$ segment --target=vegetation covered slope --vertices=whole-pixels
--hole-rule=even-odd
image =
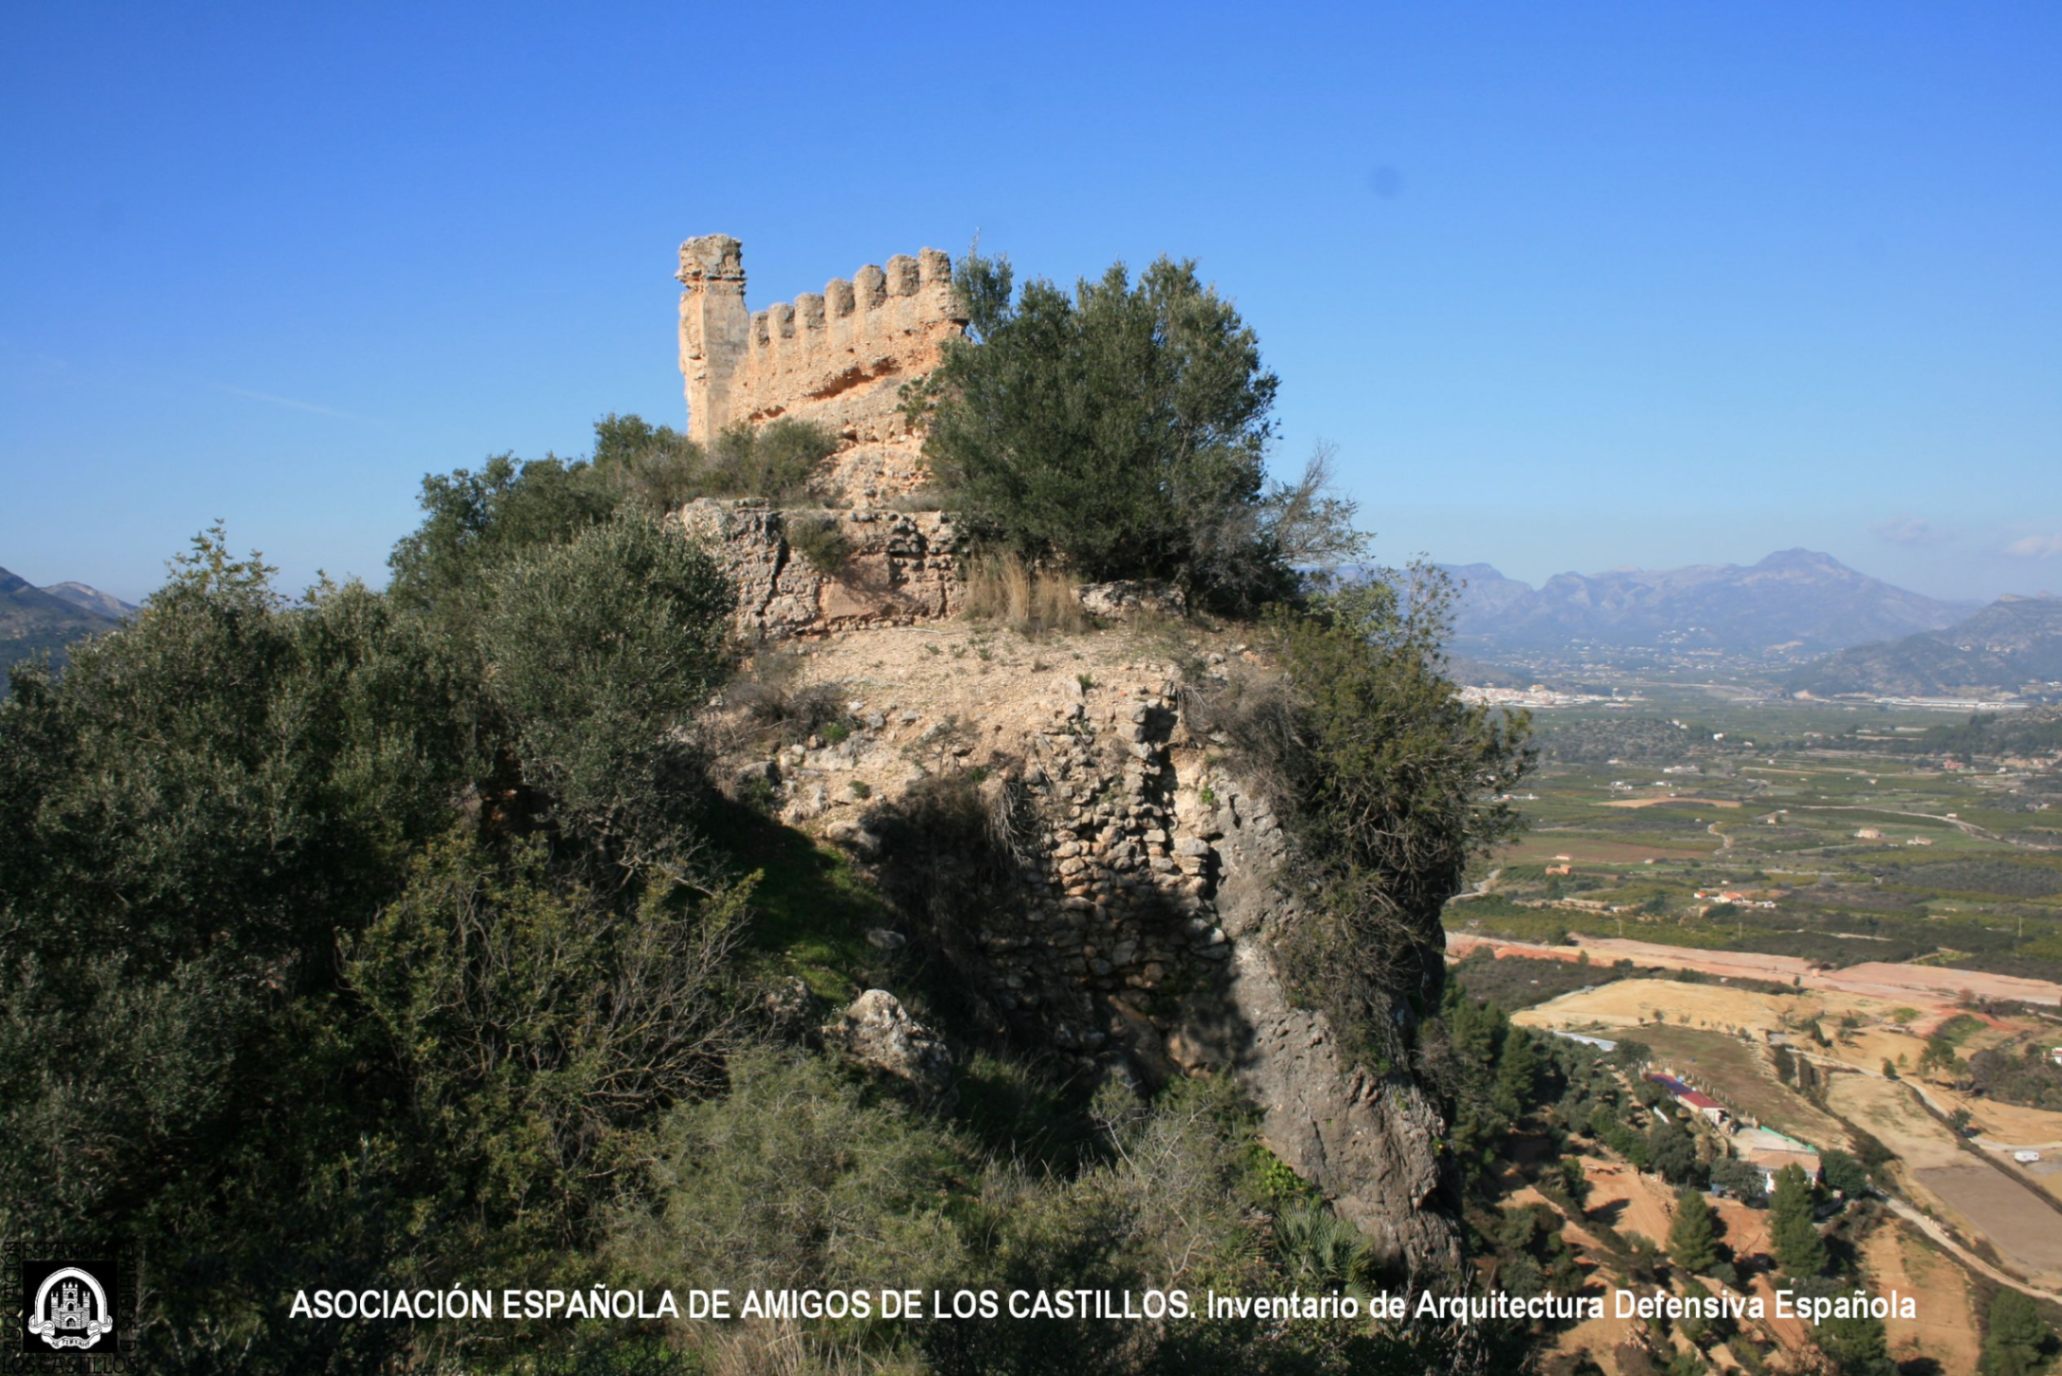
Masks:
[[[12,665],[52,657],[61,662],[68,644],[118,625],[120,616],[82,599],[63,596],[51,590],[39,589],[6,569],[0,569],[0,692],[5,689]]]
[[[423,525],[396,548],[392,589],[323,585],[290,602],[262,563],[204,535],[133,624],[80,649],[64,675],[23,672],[0,708],[0,1231],[84,1239],[148,1271],[133,1316],[146,1369],[169,1372],[766,1370],[1030,1371],[1411,1371],[1488,1363],[1494,1334],[1251,1321],[1116,1324],[1065,1314],[1014,1324],[794,1320],[740,1325],[296,1319],[298,1290],[729,1284],[1230,1289],[1251,1294],[1372,1279],[1348,1229],[1255,1140],[1251,1108],[1219,1081],[1179,1082],[1151,1096],[953,1022],[950,968],[910,977],[903,994],[952,1046],[961,1092],[947,1101],[911,1095],[827,1056],[772,975],[799,948],[850,988],[880,969],[865,932],[891,902],[808,842],[711,787],[702,718],[735,669],[728,586],[707,555],[651,514],[710,460],[660,430],[612,417],[591,463],[500,459],[425,482]],[[1303,629],[1292,604],[1274,614],[1328,678],[1298,680],[1301,721],[1327,748],[1305,758],[1299,730],[1281,741],[1284,779],[1332,850],[1316,890],[1422,916],[1457,872],[1472,826],[1467,801],[1498,777],[1506,747],[1438,678],[1431,641],[1374,606],[1338,607]],[[1389,1038],[1399,1011],[1436,1025],[1436,1003],[1397,997],[1376,968],[1312,991]],[[1189,551],[1198,589],[1283,554],[1236,543]],[[1330,968],[1373,961],[1344,902],[1326,906]],[[1369,826],[1416,796],[1437,800],[1396,844]],[[1262,538],[1231,509],[1203,528]],[[1266,495],[1234,483],[1221,498],[1251,508]]]
[[[1786,686],[1819,694],[1864,693],[1895,695],[1944,695],[2005,692],[2062,679],[2062,598],[2007,597],[1950,627],[1845,650],[1796,672]]]

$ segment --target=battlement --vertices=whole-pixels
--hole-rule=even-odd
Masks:
[[[741,243],[731,236],[711,235],[687,240],[680,248],[680,363],[685,385],[690,436],[705,443],[735,423],[758,424],[783,415],[812,420],[837,433],[844,447],[889,444],[913,448],[909,427],[897,408],[900,387],[935,368],[943,340],[963,334],[965,324],[952,291],[950,258],[935,248],[889,258],[885,268],[867,264],[847,279],[832,279],[821,293],[807,293],[755,313],[747,313]]]

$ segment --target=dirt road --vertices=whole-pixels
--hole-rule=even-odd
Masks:
[[[1947,1006],[1969,997],[2062,1007],[2062,983],[1941,967],[1873,961],[1839,969],[1823,968],[1801,958],[1750,952],[1693,949],[1623,938],[1576,936],[1565,947],[1457,932],[1447,933],[1447,953],[1456,958],[1484,945],[1498,953],[1537,959],[1578,960],[1586,953],[1591,963],[1610,964],[1622,959],[1653,968],[1691,970],[1726,978],[1747,978],[1789,984],[1802,989],[1845,993]]]

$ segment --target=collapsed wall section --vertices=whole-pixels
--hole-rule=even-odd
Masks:
[[[748,642],[939,619],[958,610],[963,589],[957,567],[958,538],[950,517],[937,512],[909,513],[891,510],[772,509],[755,500],[700,499],[688,504],[674,516],[681,528],[713,556],[737,590],[736,630]],[[838,557],[821,567],[798,548],[794,538],[804,526],[826,533]]]

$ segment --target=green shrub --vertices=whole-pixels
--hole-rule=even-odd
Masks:
[[[839,438],[823,426],[783,416],[755,430],[744,424],[725,430],[711,447],[702,481],[702,495],[756,497],[776,506],[816,503],[822,498],[814,486],[820,464],[836,450]]]
[[[1462,886],[1467,864],[1518,826],[1513,809],[1493,799],[1509,791],[1530,765],[1525,719],[1466,704],[1442,670],[1439,642],[1445,628],[1445,585],[1434,580],[1407,594],[1394,581],[1378,581],[1317,598],[1306,612],[1276,611],[1267,624],[1284,674],[1281,678],[1235,675],[1221,688],[1196,696],[1192,720],[1202,732],[1224,730],[1285,818],[1297,850],[1307,912],[1286,934],[1287,973],[1301,995],[1325,1010],[1364,1055],[1395,1060],[1407,1025],[1434,1010],[1443,975],[1441,909]]]
[[[786,536],[789,546],[798,553],[820,574],[834,577],[844,569],[852,554],[852,543],[835,517],[804,517],[788,522]]]
[[[678,730],[729,672],[728,642],[734,594],[720,570],[702,550],[649,519],[626,516],[516,559],[495,574],[480,630],[489,692],[513,726],[524,781],[544,793],[561,826],[633,863],[663,859],[677,837],[679,797],[693,789],[700,761]]]
[[[1349,504],[1327,497],[1323,455],[1295,485],[1269,487],[1264,468],[1278,379],[1262,366],[1256,336],[1231,305],[1198,278],[1194,263],[1157,259],[1134,283],[1121,263],[1070,293],[1039,279],[1017,291],[1009,263],[971,253],[960,263],[955,280],[970,317],[971,339],[948,341],[939,367],[910,394],[909,410],[929,422],[926,452],[976,541],[1039,564],[1056,557],[1086,581],[1133,578],[1172,580],[1205,604],[1248,609],[1295,588],[1297,567],[1342,561],[1360,550]]]
[[[669,427],[653,426],[636,416],[610,415],[597,423],[593,466],[598,480],[618,502],[649,515],[665,514],[699,497],[757,497],[775,506],[813,504],[822,500],[817,487],[821,465],[838,448],[838,436],[823,427],[793,418],[780,417],[757,429],[745,424],[727,429],[706,449]]]

